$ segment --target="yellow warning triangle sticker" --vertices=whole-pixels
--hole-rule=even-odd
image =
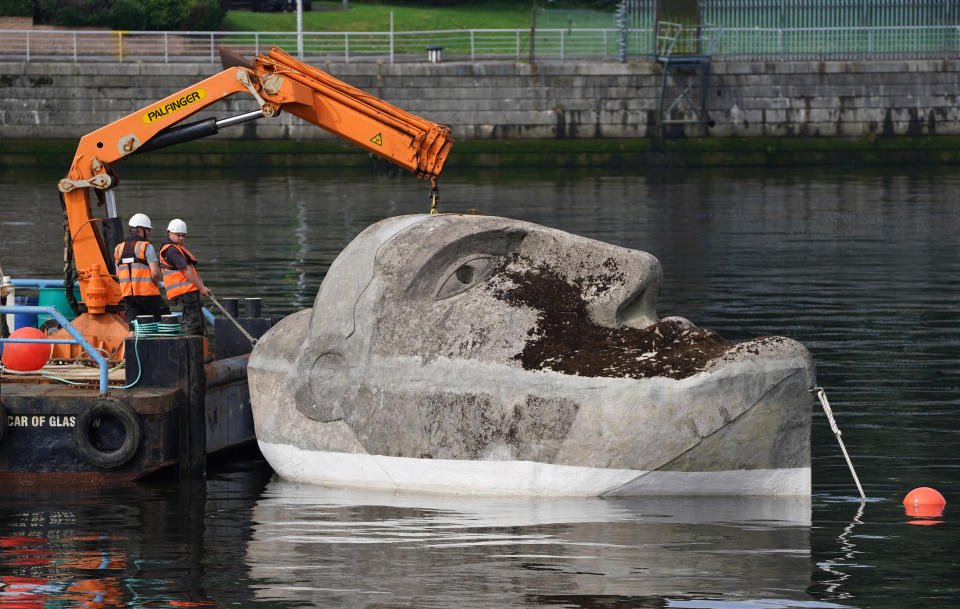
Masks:
[[[382,133],[379,133],[373,137],[370,141],[375,144],[379,146],[383,146]]]

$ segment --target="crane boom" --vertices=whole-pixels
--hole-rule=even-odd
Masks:
[[[96,130],[82,137],[67,176],[57,184],[63,197],[82,296],[90,312],[103,312],[106,306],[119,304],[121,299],[120,284],[107,271],[112,268],[111,255],[91,209],[91,192],[107,192],[118,183],[112,164],[133,154],[216,133],[221,126],[262,117],[275,117],[281,110],[298,117],[398,165],[435,185],[454,142],[449,128],[416,116],[345,83],[322,71],[297,60],[277,47],[244,65],[236,61],[218,73]],[[214,119],[187,124],[183,120],[233,94],[248,92],[256,101],[260,110],[222,121]]]

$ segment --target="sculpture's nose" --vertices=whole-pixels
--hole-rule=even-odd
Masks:
[[[618,248],[617,256],[608,256],[600,266],[600,273],[592,277],[603,277],[605,283],[597,287],[595,296],[591,298],[587,308],[595,323],[609,327],[619,327],[623,325],[638,328],[644,328],[658,321],[656,308],[662,280],[662,268],[658,260],[651,254],[641,251]]]

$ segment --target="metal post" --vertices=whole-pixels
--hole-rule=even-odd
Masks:
[[[73,32],[73,57],[75,64],[78,60],[77,37],[77,32]]]
[[[345,45],[344,54],[345,52],[345,62],[348,63],[350,58],[349,53],[349,35],[348,33],[344,33]]]
[[[303,61],[303,42],[302,19],[302,0],[297,0],[296,6],[297,14],[297,35],[298,57],[299,60]]]
[[[627,11],[626,0],[621,0],[615,13],[615,17],[619,32],[618,41],[618,61],[622,62],[626,62],[628,44],[627,37]]]
[[[390,28],[389,37],[390,59],[390,64],[394,63],[394,14],[392,10],[390,13]]]
[[[475,60],[475,32],[471,28],[470,33],[470,42],[471,56],[471,60]]]
[[[210,63],[216,63],[215,58],[215,44],[214,33],[210,31]]]
[[[256,33],[255,34],[255,55],[259,55],[259,32],[258,32]]]
[[[169,63],[168,54],[168,36],[167,32],[164,32],[163,38],[164,42],[164,63]]]
[[[30,60],[30,33],[31,32],[27,31],[26,36],[26,61],[29,62]]]
[[[535,47],[536,25],[537,0],[532,0],[532,7],[531,24],[530,33],[529,56],[529,62],[532,66],[535,62]]]

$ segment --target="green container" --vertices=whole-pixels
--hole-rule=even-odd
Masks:
[[[59,286],[57,287],[39,287],[38,305],[43,306],[53,306],[70,321],[76,317],[67,300],[64,287]],[[42,325],[46,320],[51,318],[51,316],[42,314],[38,316],[38,324]],[[79,287],[74,287],[74,295],[78,303],[82,300]]]

